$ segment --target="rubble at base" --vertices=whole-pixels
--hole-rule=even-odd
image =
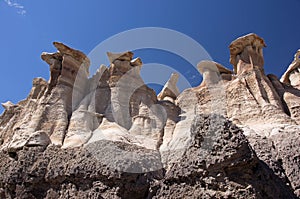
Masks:
[[[280,80],[274,75],[264,73],[263,49],[266,45],[263,39],[252,33],[239,38],[230,44],[230,62],[233,66],[233,71],[216,62],[206,61],[198,63],[198,70],[203,76],[203,82],[197,87],[187,89],[180,93],[177,87],[178,74],[174,73],[158,95],[144,83],[139,73],[143,64],[140,58],[134,58],[133,52],[115,53],[106,53],[111,64],[107,67],[102,65],[96,73],[89,77],[89,59],[81,52],[58,42],[53,43],[58,51],[54,53],[44,53],[40,56],[50,66],[50,78],[48,82],[42,78],[34,78],[32,89],[27,98],[16,104],[9,102],[1,103],[5,110],[0,117],[0,198],[237,198],[300,198],[300,86],[300,74],[299,49],[291,64]]]

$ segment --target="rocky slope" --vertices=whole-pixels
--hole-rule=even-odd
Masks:
[[[50,78],[48,82],[41,78],[34,79],[32,90],[26,99],[16,104],[8,102],[2,104],[5,110],[0,119],[0,198],[7,198],[295,198],[300,197],[300,119],[300,69],[299,50],[291,64],[280,80],[274,75],[265,75],[263,54],[264,40],[255,34],[250,34],[237,39],[230,44],[230,62],[233,66],[234,72],[219,64],[211,61],[200,62],[197,67],[203,76],[203,82],[197,87],[187,89],[180,94],[176,85],[178,74],[172,74],[169,80],[158,95],[144,83],[140,76],[142,62],[140,58],[133,58],[133,52],[115,53],[107,53],[110,63],[109,67],[102,65],[93,76],[89,79],[89,60],[83,53],[55,41],[56,53],[42,53],[41,58],[50,65]]]

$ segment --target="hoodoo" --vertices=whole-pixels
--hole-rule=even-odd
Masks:
[[[41,58],[50,66],[50,81],[39,78],[33,79],[33,86],[27,98],[16,104],[9,102],[1,103],[5,110],[0,117],[0,198],[194,198],[300,198],[300,62],[298,49],[292,62],[280,80],[273,74],[265,75],[263,49],[266,45],[264,39],[253,33],[238,38],[229,45],[230,55],[231,70],[216,62],[204,60],[196,66],[203,77],[201,85],[180,92],[177,86],[179,73],[165,74],[171,76],[159,94],[145,84],[140,74],[144,62],[139,58],[134,58],[133,52],[107,53],[110,66],[102,66],[89,78],[89,60],[85,54],[58,42],[53,43],[58,52],[41,54]]]

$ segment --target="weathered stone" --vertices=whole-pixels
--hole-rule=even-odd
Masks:
[[[231,78],[233,72],[226,68],[220,64],[212,61],[201,61],[197,66],[197,67],[199,71],[202,75],[203,76],[203,80],[200,86],[208,86],[219,83],[220,81],[224,79],[228,81],[229,81],[233,78]]]
[[[194,88],[190,88],[192,89],[187,89],[181,93],[178,97],[176,101],[176,106],[179,108],[178,113],[178,120],[175,120],[176,124],[172,125],[173,121],[170,125],[170,120],[167,120],[167,125],[171,126],[171,130],[165,132],[160,150],[162,157],[162,161],[167,168],[183,154],[186,147],[188,147],[191,143],[191,135],[190,128],[193,120],[195,116],[195,108],[197,104],[197,96]]]
[[[79,62],[84,65],[84,70],[85,68],[88,73],[88,70],[87,70],[90,64],[90,62],[86,55],[80,51],[73,49],[69,47],[62,43],[58,42],[53,42],[54,47],[55,46],[62,56],[68,55],[70,56]]]
[[[132,124],[130,130],[129,128],[129,133],[135,137],[140,143],[139,145],[143,146],[146,148],[155,150],[159,147],[159,143],[162,135],[163,133],[164,123],[160,125],[155,121],[159,120],[160,119],[154,116],[159,115],[159,111],[164,111],[158,109],[158,110],[152,106],[152,109],[142,102],[141,102],[138,115],[134,116],[132,119]]]
[[[250,127],[243,127],[244,132],[256,153],[259,158],[268,165],[281,180],[286,184],[294,189],[294,193],[299,196],[300,191],[299,186],[300,182],[298,178],[300,170],[299,156],[295,154],[299,154],[299,147],[300,142],[299,137],[299,125],[275,124],[270,124],[268,125],[254,125]]]
[[[122,142],[100,141],[86,147],[63,149],[58,148],[60,147],[51,146],[46,149],[39,147],[26,147],[22,150],[17,152],[16,159],[10,157],[4,153],[0,153],[0,163],[1,161],[0,174],[1,187],[0,194],[1,198],[57,198],[61,199],[68,198],[134,198],[141,199],[148,195],[150,184],[155,181],[162,178],[163,170],[157,165],[159,161],[158,156],[151,151],[145,149],[134,145],[128,145]],[[131,151],[135,151],[135,159],[126,162],[120,157],[116,157],[116,151],[123,149],[128,155],[132,155]],[[125,165],[128,169],[133,168],[137,171],[143,172],[125,172],[120,168]],[[146,162],[150,162],[155,169],[151,171],[146,170]],[[112,160],[109,165],[104,163],[109,163],[108,160]],[[124,158],[127,155],[122,154]],[[6,185],[5,188],[1,185]]]
[[[117,141],[123,142],[128,144],[134,142],[134,137],[129,134],[127,129],[124,128],[117,124],[117,123],[109,121],[105,118],[104,118],[98,128],[94,130],[90,139],[89,139],[87,144],[92,143],[100,140],[104,140]]]
[[[46,110],[42,113],[48,112],[45,116],[40,116],[41,118],[46,117],[46,122],[41,123],[41,128],[46,130],[50,136],[51,141],[53,144],[62,145],[67,129],[69,123],[68,119],[72,113],[73,109],[77,106],[85,94],[85,88],[87,83],[88,77],[88,73],[89,61],[87,57],[81,52],[70,48],[61,43],[55,42],[54,41],[54,45],[58,50],[61,55],[62,59],[55,60],[51,66],[50,64],[51,76],[49,86],[46,94],[48,95],[45,103],[53,105],[55,108],[51,106],[46,106]]]
[[[197,197],[204,198],[238,198],[242,197],[251,198],[296,198],[290,188],[275,175],[270,170],[267,166],[256,157],[241,129],[237,127],[223,117],[218,115],[196,115],[192,123],[191,132],[191,144],[183,149],[182,156],[177,156],[176,162],[167,170],[163,180],[158,182],[156,186],[158,190],[153,198],[193,198]]]
[[[139,58],[140,57],[136,58],[130,61],[130,64],[135,67],[136,66],[142,66],[142,64],[143,64],[141,59]]]
[[[283,98],[285,103],[288,108],[288,113],[289,113],[291,118],[298,124],[300,124],[300,90],[297,89],[292,87],[286,87],[285,91],[283,95]]]
[[[118,60],[123,61],[131,61],[133,58],[133,53],[129,51],[126,52],[118,53],[107,52],[107,55],[109,60],[111,64],[115,62],[114,61]]]
[[[283,103],[284,109],[287,115],[288,115],[298,124],[300,124],[300,96],[299,83],[300,83],[299,79],[300,75],[298,71],[300,67],[299,54],[300,56],[300,50],[298,50],[294,57],[293,61],[290,65],[287,70],[281,78],[280,81],[276,77],[272,76],[267,76],[271,79],[272,83],[280,96]]]
[[[89,59],[82,53],[57,42],[53,43],[59,52],[54,53],[43,53],[40,57],[50,65],[50,79],[48,83],[42,78],[34,78],[32,90],[26,99],[16,104],[9,102],[3,104],[4,112],[0,117],[0,198],[119,198],[177,198],[181,197],[222,198],[295,198],[300,196],[299,131],[300,111],[299,96],[299,51],[280,82],[275,75],[264,75],[262,49],[265,45],[264,41],[255,34],[249,34],[232,42],[230,46],[230,61],[234,68],[234,72],[215,62],[205,61],[198,64],[198,69],[203,76],[203,81],[198,87],[186,89],[180,94],[176,85],[179,75],[173,74],[159,95],[145,84],[140,75],[142,64],[141,58],[133,59],[133,52],[117,53],[107,53],[110,63],[109,67],[102,65],[92,77],[88,78]]]
[[[80,104],[78,108],[74,111],[70,120],[69,126],[64,140],[63,147],[63,148],[74,147],[79,147],[84,145],[91,138],[93,130],[97,129],[101,122],[103,117],[104,116],[97,113],[96,114],[95,101],[95,92],[92,92],[83,99]]]
[[[234,71],[237,75],[243,72],[248,70],[248,67],[250,71],[252,67],[256,67],[263,72],[263,68],[264,62],[262,48],[267,46],[266,45],[264,41],[264,40],[257,35],[253,33],[240,37],[231,43],[229,47],[230,49],[230,62],[234,67]],[[247,67],[244,66],[246,63]]]
[[[156,149],[160,139],[163,127],[159,118],[160,113],[154,108],[151,109],[157,100],[154,91],[148,88],[144,83],[140,76],[140,72],[141,62],[139,58],[135,60],[131,60],[133,55],[130,51],[116,55],[108,53],[109,58],[113,62],[109,68],[102,66],[97,72],[89,81],[88,85],[90,93],[83,99],[78,107],[72,114],[67,134],[64,141],[63,148],[76,147],[99,140],[104,140],[119,141],[132,140],[129,142],[151,149]],[[144,107],[148,107],[148,119],[145,123],[139,120],[144,117]],[[114,83],[110,82],[112,77],[118,77]],[[143,108],[139,107],[138,103],[143,104]],[[117,70],[122,71],[121,73],[116,73]]]
[[[180,93],[178,88],[176,84],[177,84],[179,76],[177,73],[172,73],[170,78],[164,86],[160,93],[159,92],[158,97],[157,95],[158,100],[168,100],[174,103],[177,97]]]
[[[232,42],[229,47],[230,49],[230,61],[234,68],[236,74],[237,72],[237,78],[227,84],[226,93],[227,97],[228,117],[240,124],[252,123],[256,123],[259,121],[261,123],[288,123],[292,124],[296,123],[284,112],[284,106],[281,99],[269,78],[264,74],[263,63],[263,56],[262,49],[265,45],[264,40],[255,34],[250,34],[239,38]]]
[[[292,85],[293,87],[300,88],[300,53],[300,48],[294,56],[294,59],[292,63],[290,65],[287,70],[283,75],[280,80],[281,82]]]
[[[109,70],[109,83],[110,87],[114,87],[115,86],[121,82],[124,83],[120,80],[123,76],[123,80],[131,77],[140,79],[140,71],[142,64],[142,63],[139,57],[133,60],[133,53],[129,51],[128,52],[120,53],[115,53],[107,52],[107,55],[109,59],[111,64],[108,70]]]
[[[296,124],[284,111],[283,105],[281,100],[278,94],[270,81],[260,70],[254,70],[244,75],[240,75],[238,78],[231,82],[226,86],[227,106],[228,107],[227,114],[229,118],[236,121],[241,124],[246,124],[269,123],[285,123]]]
[[[5,110],[9,111],[10,110],[14,107],[17,106],[10,101],[6,101],[8,102],[2,103],[1,104]]]
[[[9,151],[15,151],[20,149],[28,143],[31,145],[37,145],[46,146],[50,143],[47,139],[47,135],[50,139],[52,144],[58,145],[62,146],[63,142],[69,122],[69,118],[72,113],[73,106],[81,100],[85,93],[85,85],[88,78],[88,73],[89,61],[85,55],[79,51],[70,48],[61,43],[55,42],[53,43],[59,52],[50,54],[44,53],[40,56],[50,65],[50,80],[48,84],[43,78],[36,78],[33,82],[33,87],[26,100],[22,101],[16,106],[18,110],[14,114],[6,125],[2,130],[1,137],[5,137],[2,148]]]

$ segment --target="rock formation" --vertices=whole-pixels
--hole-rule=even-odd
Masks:
[[[280,80],[283,84],[282,86],[278,86],[277,89],[286,106],[286,110],[289,115],[298,123],[296,124],[300,124],[300,91],[299,93],[300,85],[300,57],[299,59],[300,54],[300,50],[298,50],[294,57],[293,61],[290,65],[287,70],[283,75]]]
[[[229,47],[230,51],[230,62],[234,67],[234,71],[236,74],[240,74],[245,71],[254,69],[254,67],[263,72],[264,71],[263,67],[264,63],[263,54],[262,48],[267,46],[266,45],[263,39],[258,36],[258,35],[252,33],[247,35],[246,35],[239,38],[232,42]]]
[[[197,66],[199,71],[202,75],[203,76],[203,80],[200,86],[201,87],[206,86],[210,86],[216,84],[217,84],[221,81],[227,80],[228,81],[232,80],[232,74],[234,73],[220,64],[212,61],[201,61]]]
[[[15,108],[14,114],[12,116],[7,122],[2,124],[1,135],[4,142],[1,148],[8,151],[15,151],[29,144],[31,145],[46,146],[51,143],[61,146],[65,137],[69,122],[69,118],[72,114],[72,107],[78,103],[80,98],[85,95],[84,90],[84,86],[88,79],[88,72],[89,60],[84,54],[79,51],[70,48],[61,43],[53,42],[54,46],[59,50],[55,53],[44,53],[41,55],[42,59],[50,65],[50,79],[48,83],[43,79],[39,78],[33,80],[33,87],[29,95],[26,100],[20,102]],[[4,120],[10,118],[5,115],[9,114],[10,110],[7,110],[3,115]],[[82,87],[74,87],[76,81],[79,81]]]
[[[299,72],[300,62],[300,48],[294,56],[294,59],[290,66],[289,66],[287,70],[283,75],[280,80],[281,82],[292,85],[294,87],[295,87],[299,88],[300,82],[299,76],[300,70]]]
[[[180,76],[176,73],[172,73],[170,78],[164,86],[160,93],[159,92],[158,97],[157,95],[158,100],[168,100],[173,103],[174,103],[176,99],[180,93],[179,90],[176,85],[179,77]]]
[[[89,59],[81,52],[58,42],[53,43],[58,51],[54,53],[43,53],[41,57],[50,66],[50,78],[48,82],[41,78],[34,79],[32,89],[26,99],[16,104],[8,102],[2,104],[5,110],[0,119],[0,198],[295,198],[300,197],[300,89],[300,63],[299,58],[300,50],[296,53],[295,58],[280,80],[274,75],[264,74],[264,61],[262,48],[266,46],[264,40],[255,34],[248,34],[233,41],[230,45],[230,62],[233,66],[233,71],[213,61],[201,61],[197,67],[203,78],[202,83],[197,87],[185,89],[181,94],[176,85],[179,75],[174,72],[158,95],[144,83],[139,73],[143,64],[140,58],[134,58],[133,52],[115,53],[108,52],[109,67],[103,65],[89,78]]]

